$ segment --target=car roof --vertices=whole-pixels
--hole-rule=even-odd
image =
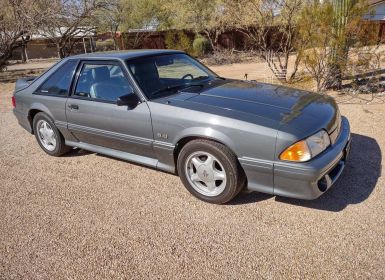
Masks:
[[[74,58],[83,59],[119,59],[123,60],[137,58],[145,56],[159,55],[164,54],[181,53],[185,53],[182,51],[175,50],[153,49],[149,50],[149,49],[145,50],[142,49],[138,50],[132,50],[104,52],[98,52],[85,54],[81,54],[68,57],[69,59]]]

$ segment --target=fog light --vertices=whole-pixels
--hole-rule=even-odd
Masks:
[[[325,177],[325,176],[321,178],[318,182],[318,187],[321,192],[325,192],[327,189],[327,181]]]

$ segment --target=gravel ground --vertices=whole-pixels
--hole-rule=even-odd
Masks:
[[[382,176],[384,156],[381,151],[385,146],[384,105],[341,105],[341,112],[351,120],[353,140],[350,160],[340,180],[331,190],[315,201],[302,201],[275,197],[258,193],[243,193],[230,204],[220,206],[203,203],[190,195],[176,176],[85,151],[75,151],[61,158],[49,157],[40,150],[34,138],[20,127],[10,111],[9,102],[13,84],[0,84],[0,279],[99,279],[103,278],[124,279],[185,279],[244,279],[248,278],[277,279],[349,279],[356,278],[385,279],[385,182]]]

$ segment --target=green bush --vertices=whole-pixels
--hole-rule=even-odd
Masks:
[[[105,40],[97,40],[96,43],[96,51],[110,51],[114,50],[114,44],[113,39],[109,39]]]
[[[211,51],[211,46],[209,40],[205,37],[199,35],[194,39],[193,43],[193,47],[194,55],[201,57],[207,54]]]
[[[193,51],[192,44],[192,40],[185,32],[181,31],[171,31],[166,34],[165,39],[165,44],[168,49],[182,50],[188,53],[192,53]]]

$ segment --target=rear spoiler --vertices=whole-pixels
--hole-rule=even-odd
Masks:
[[[36,78],[37,77],[26,77],[17,80],[15,86],[15,92],[19,91],[29,86]]]

